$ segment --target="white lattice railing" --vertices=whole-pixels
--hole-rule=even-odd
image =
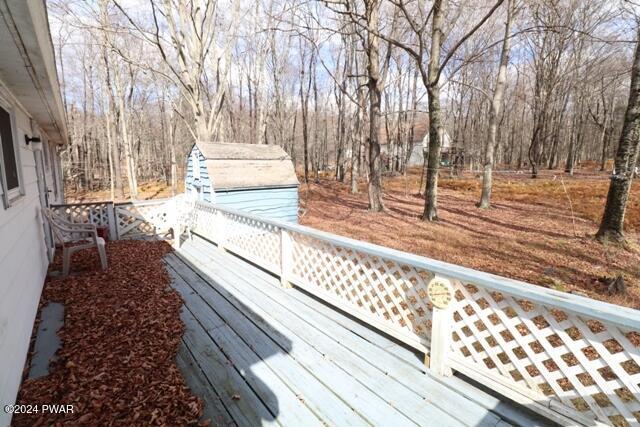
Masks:
[[[160,199],[120,203],[106,202],[79,203],[69,204],[51,205],[50,208],[58,215],[74,223],[90,223],[100,226],[109,227],[109,237],[113,240],[156,235],[166,235],[170,229],[171,215],[173,208],[181,199]]]
[[[430,367],[442,375],[452,370],[459,371],[495,390],[561,423],[638,425],[640,417],[640,317],[638,311],[548,289],[517,281],[323,232],[295,224],[266,219],[197,201],[189,222],[194,232],[280,276],[283,284],[294,284],[429,355]],[[435,308],[426,289],[432,280],[438,280],[451,290],[451,303],[445,308]]]

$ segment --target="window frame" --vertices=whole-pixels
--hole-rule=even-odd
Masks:
[[[6,168],[3,147],[0,140],[0,182],[1,192],[4,208],[7,209],[13,205],[25,195],[23,175],[20,149],[21,151],[20,141],[18,137],[19,134],[16,121],[16,110],[13,105],[0,96],[0,106],[9,114],[13,146],[17,172],[18,182],[18,186],[10,190],[8,188],[6,173]]]

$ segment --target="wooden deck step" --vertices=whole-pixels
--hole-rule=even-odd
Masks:
[[[246,262],[222,253],[207,243],[197,241],[186,244],[181,255],[196,265],[195,269],[209,285],[232,293],[233,298],[256,305],[250,310],[270,317],[269,325],[275,322],[288,331],[289,336],[323,354],[357,381],[371,388],[391,406],[395,407],[406,416],[421,425],[433,423],[446,424],[448,420],[457,425],[495,425],[501,421],[499,417],[423,374],[416,376],[416,370],[381,348],[375,346],[339,323],[319,314],[306,305],[292,298],[290,294],[299,294],[294,290],[283,290],[277,286],[277,280],[254,267],[247,269]],[[419,407],[420,402],[429,404],[426,411]],[[421,417],[430,412],[435,415],[427,419]],[[380,359],[381,353],[387,354],[385,358]],[[266,308],[260,313],[261,306]]]

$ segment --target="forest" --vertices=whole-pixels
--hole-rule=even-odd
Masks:
[[[597,200],[598,238],[626,243],[624,229],[627,207],[638,209],[630,184],[637,170],[640,99],[639,6],[631,1],[577,0],[500,0],[480,2],[461,0],[325,0],[321,1],[271,0],[244,2],[237,0],[90,1],[56,0],[49,3],[50,19],[68,118],[71,142],[62,154],[67,188],[76,192],[107,191],[110,199],[139,198],[144,183],[162,183],[171,194],[181,191],[186,156],[195,141],[217,141],[280,145],[291,155],[303,183],[338,182],[350,193],[366,192],[368,211],[385,211],[385,183],[415,175],[419,177],[411,191],[424,200],[420,219],[429,222],[438,220],[438,180],[473,178],[477,210],[491,208],[494,180],[517,178],[570,180],[588,169],[596,183],[610,180],[606,201]]]

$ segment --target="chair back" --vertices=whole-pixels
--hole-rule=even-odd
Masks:
[[[74,224],[71,223],[61,218],[52,210],[48,208],[42,208],[42,214],[51,227],[54,237],[54,241],[64,246],[66,244],[71,242],[87,240],[87,229],[74,229]],[[77,225],[81,227],[81,224]]]
[[[50,226],[54,237],[54,241],[62,245],[64,245],[66,241],[65,236],[62,230],[62,226],[56,221],[54,212],[48,208],[42,208],[41,210],[44,217]]]

